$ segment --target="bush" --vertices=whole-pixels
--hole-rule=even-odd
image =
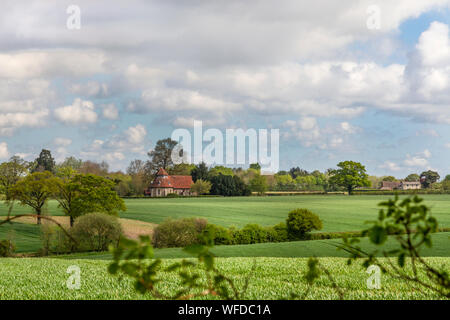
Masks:
[[[80,251],[104,251],[108,249],[109,245],[113,245],[116,246],[122,234],[122,229],[120,223],[116,217],[102,213],[93,213],[84,215],[76,219],[73,227],[70,231],[71,235],[77,240],[78,244],[77,249]]]
[[[10,240],[0,240],[0,257],[8,257],[13,256],[15,249],[15,247],[12,241]]]
[[[310,211],[306,209],[295,209],[290,212],[286,221],[288,235],[290,239],[295,240],[300,240],[305,238],[305,234],[313,230],[318,230],[322,229],[322,222],[318,216]]]
[[[166,198],[178,198],[181,196],[176,193],[170,193],[166,195]]]
[[[213,239],[215,245],[228,245],[233,244],[233,235],[231,230],[224,227],[219,226],[212,224],[208,224],[202,233],[204,237],[209,237]]]
[[[268,242],[269,234],[268,229],[256,224],[249,224],[240,230],[234,232],[234,244],[248,244],[261,243]]]
[[[289,239],[287,227],[286,223],[282,222],[272,227],[274,234],[273,242],[285,242],[289,241]]]
[[[75,250],[75,245],[71,239],[67,235],[67,234],[62,231],[60,227],[54,226],[42,225],[41,229],[42,235],[41,234],[42,242],[42,246],[40,254],[45,256],[51,254],[58,254],[69,253]],[[67,231],[71,233],[71,230]]]
[[[175,220],[169,218],[160,224],[154,229],[153,238],[153,245],[158,248],[175,247],[183,247],[194,244],[200,243],[200,237],[207,225],[207,221],[205,219],[191,218],[187,218]]]

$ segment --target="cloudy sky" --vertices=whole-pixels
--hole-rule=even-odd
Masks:
[[[282,170],[294,166],[324,170],[343,160],[362,161],[371,174],[391,174],[398,177],[428,169],[436,169],[443,175],[450,172],[450,0],[290,1],[199,1],[152,1],[146,0],[110,1],[69,0],[37,1],[2,0],[0,15],[0,161],[17,154],[32,161],[43,147],[50,149],[59,161],[70,155],[97,161],[106,160],[113,169],[125,169],[131,159],[144,159],[157,140],[170,136],[174,129],[191,127],[194,119],[203,121],[205,128],[280,128],[280,165]],[[80,29],[67,28],[68,8],[73,3],[81,9]]]

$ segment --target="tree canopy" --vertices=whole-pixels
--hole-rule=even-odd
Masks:
[[[330,184],[334,184],[346,188],[349,194],[352,194],[353,190],[358,187],[366,187],[370,186],[370,182],[367,175],[365,167],[361,163],[352,161],[345,161],[338,164],[339,169],[333,170],[331,174],[330,180]]]

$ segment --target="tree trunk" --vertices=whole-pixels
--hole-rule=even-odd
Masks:
[[[40,208],[36,210],[36,213],[38,217],[37,218],[37,225],[40,225],[41,223],[41,210]]]
[[[70,217],[70,227],[73,227],[74,223],[74,219],[71,215]]]
[[[354,189],[350,186],[348,186],[348,194],[351,195],[352,195],[352,190]]]

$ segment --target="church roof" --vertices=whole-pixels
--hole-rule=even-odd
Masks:
[[[193,182],[192,177],[190,176],[172,175],[168,175],[166,171],[162,168],[160,168],[155,179],[153,181],[150,186],[152,188],[163,188],[186,189],[190,189]]]

